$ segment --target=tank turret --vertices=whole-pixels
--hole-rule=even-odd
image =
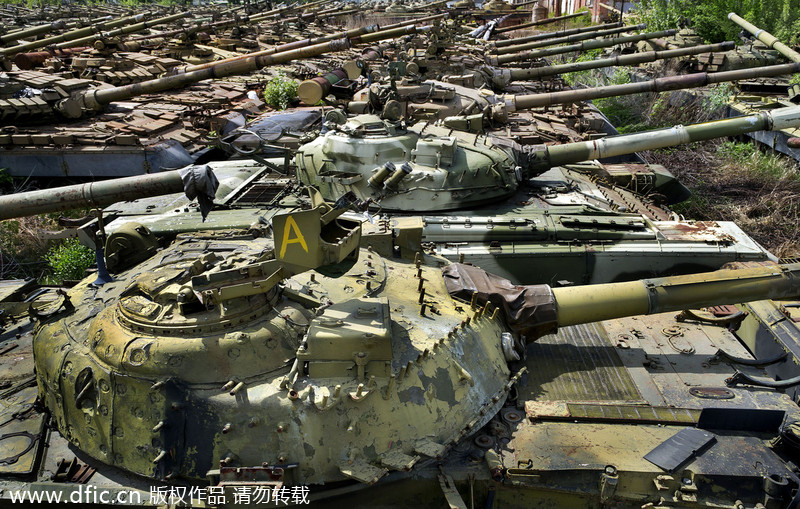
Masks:
[[[373,199],[385,210],[431,211],[460,209],[504,199],[516,191],[520,182],[557,166],[725,136],[734,136],[747,132],[778,129],[800,125],[800,108],[793,107],[760,114],[590,141],[548,146],[521,146],[508,140],[464,133],[422,122],[409,127],[371,115],[358,116],[341,125],[331,124],[332,129],[299,149],[296,158],[299,179],[306,184],[318,186],[326,199],[335,200],[351,190],[362,200]]]

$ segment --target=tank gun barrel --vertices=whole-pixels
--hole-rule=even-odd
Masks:
[[[745,79],[771,77],[794,74],[800,71],[800,64],[793,63],[779,65],[710,73],[698,73],[657,78],[653,80],[624,84],[540,94],[531,94],[514,96],[513,100],[505,102],[509,111],[547,106],[554,104],[566,104],[606,97],[629,95],[640,93],[653,92],[657,93],[661,92],[706,86],[711,84],[737,81]]]
[[[496,47],[494,52],[499,55],[544,47],[554,46],[560,44],[570,43],[613,35],[634,30],[639,30],[645,28],[644,24],[630,26],[623,26],[587,33],[581,33],[555,38],[535,41],[498,48]]]
[[[60,43],[53,46],[54,49],[64,49],[73,47],[89,45],[98,40],[142,31],[148,28],[173,22],[187,17],[191,14],[188,12],[183,12],[164,17],[129,25],[107,32],[95,34],[89,36]]]
[[[131,177],[127,177],[50,189],[25,192],[6,195],[0,195],[0,220],[2,220],[87,207],[103,207],[117,202],[181,192],[185,189],[179,170],[171,171]]]
[[[448,17],[448,13],[440,13],[437,14],[421,17],[392,24],[383,26],[380,26],[380,30],[388,30],[402,27],[407,26],[418,23],[426,23],[428,22],[446,18]]]
[[[539,2],[539,0],[526,0],[526,1],[519,3],[512,4],[512,6],[516,9]]]
[[[244,55],[234,60],[224,62],[205,68],[123,86],[90,90],[83,95],[83,107],[98,110],[104,105],[115,101],[126,100],[141,94],[154,93],[186,86],[206,79],[221,78],[237,74],[242,74],[273,65],[281,64],[300,58],[307,58],[344,50],[350,47],[351,43],[367,43],[411,34],[431,28],[411,26],[392,30],[377,32],[361,36],[357,39],[340,39],[270,55],[258,56]],[[60,107],[61,112],[69,109]]]
[[[45,51],[26,53],[18,53],[14,58],[14,62],[21,70],[29,70],[44,63],[44,62],[53,57],[62,59],[64,58],[68,58],[75,54],[80,53],[88,49],[88,47],[77,47],[64,50]]]
[[[558,288],[552,288],[556,309],[558,326],[566,326],[624,317],[678,311],[718,305],[735,304],[750,301],[794,298],[800,295],[800,263],[740,269],[725,269],[713,272],[642,280],[629,282]]]
[[[184,33],[191,34],[205,30],[212,30],[220,28],[224,28],[244,22],[247,19],[233,18],[209,23],[204,23],[191,27],[182,28],[160,33],[140,36],[129,39],[135,42],[158,38],[170,38]]]
[[[65,28],[70,30],[83,27],[105,22],[113,20],[115,18],[112,16],[103,16],[87,21],[83,21],[79,20],[74,22],[68,23]]]
[[[599,5],[600,6],[606,9],[619,15],[621,19],[624,14],[621,10],[611,5],[609,5],[605,3],[600,2]]]
[[[320,0],[318,1],[301,5],[297,4],[290,6],[274,9],[251,17],[249,21],[256,22],[264,21],[271,17],[274,17],[298,10],[307,9],[321,5],[329,2],[329,0]]]
[[[60,30],[66,28],[66,23],[60,20],[48,24],[36,26],[12,32],[0,36],[0,44],[6,45],[5,44],[29,37],[41,35],[56,30]]]
[[[764,130],[777,130],[800,126],[800,107],[790,107],[743,116],[685,126],[679,126],[651,131],[610,137],[589,141],[556,145],[533,150],[527,166],[535,175],[556,166],[634,153],[640,151],[662,148],[727,136],[736,136],[747,133]]]
[[[325,19],[345,15],[350,15],[359,12],[357,8],[342,10],[335,8],[316,12],[300,14],[296,16],[288,18],[279,19],[271,22],[267,26],[286,23],[302,21],[324,20]]]
[[[622,23],[619,22],[615,23],[578,28],[554,32],[537,34],[530,36],[491,42],[487,46],[490,50],[515,45],[531,42],[544,40],[578,34],[597,32],[597,31],[621,27]]]
[[[551,48],[533,50],[517,53],[494,56],[487,57],[487,62],[493,65],[502,65],[510,62],[536,59],[554,55],[572,52],[582,52],[594,49],[610,47],[615,45],[628,43],[674,35],[677,30],[667,30],[665,31],[653,32],[620,37],[616,38],[584,41],[579,43]]]
[[[377,25],[371,25],[349,30],[343,33],[334,34],[313,39],[306,39],[285,44],[269,49],[252,53],[239,57],[233,57],[203,64],[191,65],[185,68],[185,72],[192,72],[212,67],[218,65],[237,61],[244,57],[260,57],[272,55],[302,48],[314,46],[335,40],[339,40],[346,39],[354,44],[373,42],[370,40],[364,40],[365,37],[371,34],[385,34],[394,29],[398,35],[392,35],[385,38],[391,38],[408,34],[400,32],[420,21],[422,19],[395,24],[388,28],[382,28]]]
[[[581,16],[590,15],[589,11],[575,13],[546,19],[517,25],[500,28],[495,30],[494,33],[498,34],[510,31],[528,28],[556,22]]]
[[[443,5],[452,0],[438,0],[433,2],[425,4],[425,5],[418,8],[413,11],[415,12],[422,12],[428,9],[429,9]]]
[[[356,61],[349,61],[342,66],[331,71],[324,75],[303,81],[298,88],[298,98],[306,104],[311,105],[316,104],[329,93],[333,85],[343,80],[350,79],[356,79],[360,74],[361,68]]]
[[[547,285],[513,285],[509,281],[490,274],[477,267],[456,263],[444,268],[445,282],[451,295],[471,301],[480,308],[485,308],[487,301],[502,309],[509,327],[524,336],[529,343],[562,327],[606,320],[761,300],[797,298],[800,293],[800,263],[720,270],[712,272],[640,280],[627,282],[553,288]]]
[[[146,21],[150,16],[142,13],[137,15],[121,18],[97,25],[82,28],[39,40],[0,49],[0,57],[9,57],[21,52],[26,52],[64,42],[82,38],[130,24]]]
[[[549,76],[615,66],[631,66],[654,61],[693,55],[732,50],[736,45],[730,41],[721,43],[674,49],[670,50],[663,50],[614,56],[609,58],[524,69],[500,69],[494,71],[493,81],[498,87],[503,87],[512,82],[538,79]]]
[[[765,44],[770,48],[774,49],[793,62],[800,62],[800,53],[795,51],[771,34],[763,30],[759,29],[736,14],[732,12],[728,14],[728,18],[748,32],[755,36],[757,39]]]

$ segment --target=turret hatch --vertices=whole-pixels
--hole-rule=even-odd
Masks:
[[[389,305],[387,298],[359,298],[335,304],[325,309],[323,313],[311,322],[308,332],[306,350],[300,349],[297,355],[298,360],[308,362],[308,375],[313,378],[344,377],[352,378],[356,377],[361,381],[372,376],[387,377],[391,374],[392,349]]]

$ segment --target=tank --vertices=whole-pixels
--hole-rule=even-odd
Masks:
[[[727,364],[698,367],[711,346],[722,348],[733,364],[747,358],[743,346],[720,324],[674,322],[674,311],[757,300],[798,298],[800,264],[761,266],[686,276],[582,287],[518,286],[480,269],[422,252],[410,258],[381,256],[373,250],[358,248],[359,224],[343,218],[346,208],[362,206],[351,196],[329,206],[312,193],[304,206],[287,209],[249,230],[193,232],[160,249],[147,239],[145,226],[130,225],[127,240],[139,237],[157,253],[114,273],[114,280],[99,284],[93,275],[62,294],[34,298],[35,331],[3,332],[4,345],[17,345],[15,377],[35,372],[34,385],[19,382],[4,394],[13,413],[4,438],[19,444],[13,466],[17,479],[3,471],[4,498],[45,491],[89,492],[84,484],[56,483],[74,476],[108,497],[141,490],[132,505],[153,505],[161,489],[168,497],[173,487],[195,488],[185,500],[197,505],[211,492],[217,504],[253,489],[305,489],[312,499],[330,506],[351,504],[389,505],[399,490],[417,506],[494,502],[514,508],[540,501],[550,506],[641,505],[667,491],[697,507],[788,502],[798,478],[788,468],[790,454],[769,447],[761,438],[785,436],[774,420],[793,422],[800,412],[789,398],[774,392],[722,381],[735,373]],[[649,337],[647,325],[657,328],[681,354],[654,350],[660,336]],[[57,431],[45,442],[36,432],[49,416]],[[5,306],[23,299],[23,284],[2,296]],[[55,460],[67,450],[80,455],[72,468]],[[42,470],[56,472],[53,480],[37,474],[40,450]],[[671,371],[663,374],[654,366],[669,359]],[[651,452],[659,447],[677,449],[670,456]]]
[[[800,108],[784,108],[773,112],[699,124],[575,143],[546,146],[521,145],[497,138],[466,134],[422,122],[409,127],[371,115],[358,116],[340,125],[331,124],[331,130],[299,148],[295,161],[299,179],[305,184],[318,186],[324,198],[333,201],[350,191],[363,200],[373,200],[384,210],[444,211],[472,207],[505,199],[516,192],[520,183],[557,166],[725,136],[733,136],[753,131],[780,129],[798,126]]]
[[[494,13],[499,12],[504,12],[513,11],[521,7],[533,4],[538,2],[538,0],[530,0],[517,3],[512,5],[502,0],[490,0],[482,4],[482,11]]]
[[[745,114],[755,110],[772,109],[793,103],[796,99],[798,90],[794,87],[788,78],[768,80],[746,80],[740,84],[740,93],[731,97],[729,101],[727,110],[729,115]],[[789,141],[800,134],[796,129],[786,129],[769,135],[759,134],[748,135],[755,141],[776,151],[800,161],[800,150]],[[785,58],[795,62],[800,61],[800,54],[781,42],[771,34],[754,26],[734,13],[730,13],[727,17],[743,28],[745,32],[752,34],[762,43],[778,52]]]
[[[111,102],[125,100],[141,94],[160,92],[183,87],[206,79],[223,77],[250,72],[268,66],[288,62],[295,59],[319,55],[330,52],[340,51],[349,47],[352,40],[344,38],[274,54],[258,56],[244,55],[228,62],[218,63],[196,70],[178,73],[165,77],[119,87],[99,88],[91,88],[87,90],[80,90],[71,97],[56,100],[53,108],[64,117],[73,119],[82,117],[86,111],[98,111]],[[409,26],[360,36],[359,42],[377,41],[425,30],[425,27]]]
[[[800,62],[800,54],[793,50],[785,44],[769,33],[756,27],[739,16],[735,13],[729,13],[728,18],[761,41],[771,49],[774,49],[793,62]]]

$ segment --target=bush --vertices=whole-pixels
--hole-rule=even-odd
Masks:
[[[298,87],[298,83],[294,80],[285,76],[283,73],[280,73],[267,83],[264,93],[265,102],[274,108],[283,110],[287,108],[291,102],[297,98]]]
[[[800,9],[796,9],[794,0],[708,0],[701,2],[694,0],[636,0],[633,11],[640,22],[646,23],[648,31],[676,28],[680,22],[689,23],[696,30],[697,34],[709,42],[721,42],[725,40],[736,40],[741,28],[726,17],[729,12],[734,12],[761,29],[768,31],[786,43],[793,43],[800,26]]]
[[[75,237],[71,239],[67,239],[64,243],[49,250],[45,257],[53,273],[52,279],[46,278],[47,282],[53,282],[60,285],[64,280],[75,280],[84,278],[86,269],[90,267],[95,261],[95,256],[92,250],[82,245]]]

